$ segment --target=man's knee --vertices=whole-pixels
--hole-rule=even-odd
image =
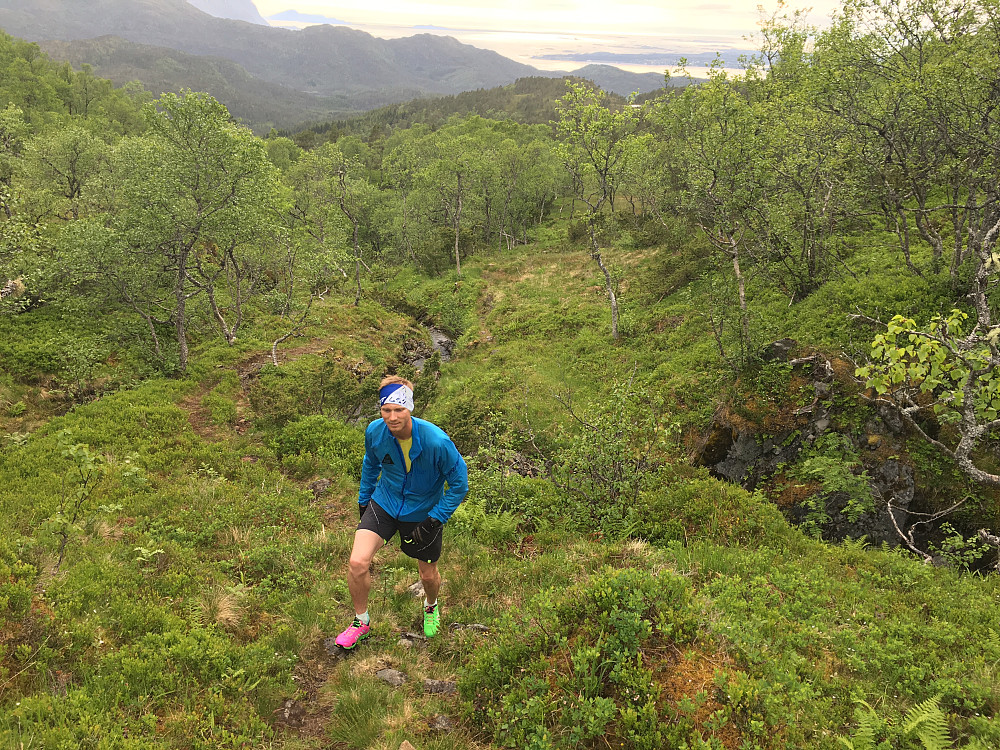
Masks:
[[[436,565],[435,567],[429,568],[421,567],[419,573],[421,581],[426,582],[433,582],[440,579],[440,574]]]
[[[372,559],[373,558],[359,555],[352,555],[349,560],[349,570],[352,575],[356,577],[360,577],[363,576],[369,572]]]

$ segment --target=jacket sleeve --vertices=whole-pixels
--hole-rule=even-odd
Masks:
[[[441,501],[430,511],[430,516],[439,520],[442,524],[446,523],[457,508],[461,503],[468,491],[468,476],[467,465],[452,441],[448,440],[440,454],[438,461],[438,469],[446,479],[448,486]]]
[[[372,446],[372,437],[366,430],[365,441],[365,454],[363,459],[362,466],[358,501],[360,505],[367,505],[371,499],[381,470],[381,468]]]

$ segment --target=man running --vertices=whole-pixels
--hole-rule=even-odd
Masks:
[[[348,569],[348,585],[356,615],[352,624],[336,638],[336,644],[348,650],[369,635],[371,626],[368,608],[371,579],[369,570],[374,555],[399,531],[402,552],[416,560],[424,590],[424,632],[427,637],[435,637],[439,626],[438,596],[441,580],[437,565],[441,553],[443,528],[468,491],[467,466],[450,438],[436,425],[413,416],[413,384],[402,378],[391,376],[381,381],[379,393],[381,419],[372,422],[366,430],[365,449],[359,495],[360,522],[357,529]]]

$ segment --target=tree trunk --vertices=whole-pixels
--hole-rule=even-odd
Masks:
[[[179,350],[179,369],[182,374],[186,373],[189,351],[186,336],[186,303],[187,297],[185,289],[187,250],[180,254],[178,261],[177,278],[174,291],[177,306],[175,317],[175,327]]]
[[[456,266],[456,272],[459,277],[461,276],[460,251],[460,225],[462,210],[462,178],[460,173],[457,178],[457,203],[455,217],[455,232],[454,251]]]
[[[612,326],[612,337],[615,342],[619,340],[618,322],[619,318],[619,313],[617,299],[614,289],[613,281],[610,273],[603,261],[596,235],[595,219],[592,215],[589,228],[592,245],[592,257],[597,263],[605,278],[607,292],[611,309]]]
[[[219,325],[222,334],[228,345],[233,345],[236,340],[235,329],[230,329],[216,301],[214,290],[214,285],[208,285],[207,291],[211,309]]]
[[[750,341],[749,318],[746,299],[745,280],[742,274],[739,259],[739,247],[737,242],[731,238],[731,252],[733,263],[734,274],[737,282],[739,303],[740,307],[741,335],[745,354],[750,354]]]
[[[617,299],[610,274],[604,264],[599,253],[595,258],[605,277],[608,296],[611,309],[612,331],[612,336],[613,340],[618,341],[620,337],[618,325],[619,319],[619,312]]]
[[[355,259],[355,280],[356,284],[355,307],[360,306],[361,290],[361,260],[359,242],[359,231],[357,222],[353,222],[353,240]]]

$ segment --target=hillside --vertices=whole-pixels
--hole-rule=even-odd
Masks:
[[[39,42],[53,56],[78,66],[89,63],[97,75],[122,83],[135,78],[155,94],[187,88],[210,91],[240,117],[265,133],[271,126],[290,128],[306,120],[346,115],[428,95],[443,95],[498,86],[541,72],[488,51],[464,45],[451,38],[425,34],[387,40],[341,26],[311,26],[299,32],[209,15],[184,0],[99,0],[86,6],[67,0],[7,0],[0,4],[0,27],[12,35]],[[662,87],[661,76],[632,74],[606,66],[591,66],[588,74],[600,87],[623,95]]]
[[[974,0],[973,16],[990,20],[970,36],[964,14],[922,15],[927,8],[861,1],[807,53],[790,31],[773,67],[735,80],[724,73],[633,106],[577,80],[565,86],[552,124],[525,124],[513,116],[406,111],[413,125],[316,137],[308,149],[279,134],[260,139],[202,91],[150,97],[48,59],[33,43],[0,37],[0,175],[0,746],[142,750],[263,747],[287,750],[501,750],[993,749],[1000,746],[1000,222],[1000,186],[988,166],[1000,140],[1000,56],[1000,9]],[[371,637],[347,652],[333,642],[355,611],[348,579],[368,426],[381,417],[375,394],[389,373],[414,382],[414,415],[443,427],[467,462],[470,492],[443,526],[441,632],[424,637],[416,562],[390,540],[371,565]],[[541,103],[553,82],[529,78],[492,93],[506,103]]]
[[[505,86],[466,92],[450,96],[422,98],[399,104],[391,104],[351,118],[311,123],[307,132],[327,136],[332,133],[366,136],[372,133],[387,133],[397,129],[404,129],[418,123],[437,128],[452,116],[478,115],[484,117],[513,120],[520,123],[546,125],[557,118],[556,101],[566,93],[567,81],[580,82],[585,80],[572,75],[560,78],[548,77],[523,78]],[[299,141],[312,137],[302,131],[289,133]],[[611,95],[610,99],[620,106],[626,101],[623,97]]]
[[[97,76],[109,79],[119,86],[131,81],[139,81],[154,95],[188,89],[210,92],[227,106],[234,117],[253,126],[256,132],[266,133],[271,127],[293,128],[307,121],[349,116],[378,105],[388,98],[375,92],[355,97],[341,96],[319,96],[267,81],[251,74],[241,65],[222,58],[184,53],[168,48],[129,42],[117,37],[99,37],[94,39],[71,42],[45,41],[39,46],[55,60],[65,60],[77,68],[88,64]]]
[[[220,57],[237,63],[262,80],[319,95],[364,96],[378,91],[398,99],[409,99],[421,93],[455,93],[463,90],[499,85],[535,71],[532,67],[518,64],[495,53],[460,44],[454,39],[425,35],[386,41],[345,27],[313,26],[299,32],[209,16],[182,0],[97,0],[84,6],[68,0],[9,0],[0,6],[0,27],[9,33],[32,41],[88,39],[103,36],[117,36],[131,42],[171,48],[190,54]]]

